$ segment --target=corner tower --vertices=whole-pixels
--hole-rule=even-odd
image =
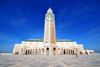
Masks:
[[[44,43],[47,43],[51,45],[56,45],[56,41],[55,30],[55,17],[51,8],[50,7],[47,11],[47,13],[45,15],[45,22],[44,35]]]

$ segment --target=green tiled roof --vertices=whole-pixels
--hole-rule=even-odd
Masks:
[[[56,41],[65,42],[63,41],[67,42],[65,41],[70,42],[74,42],[72,40],[66,39],[60,39],[56,38]],[[44,41],[44,38],[39,38],[41,39],[29,39],[25,41]]]

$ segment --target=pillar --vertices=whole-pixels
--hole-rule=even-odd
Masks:
[[[66,48],[65,50],[65,55],[66,53]]]
[[[42,48],[41,50],[41,56],[42,54]]]
[[[34,56],[36,53],[36,49],[34,49]]]
[[[32,49],[32,54],[34,54],[34,49]]]
[[[50,45],[49,50],[49,55],[52,55],[52,50],[51,52],[52,48]]]
[[[56,47],[56,55],[58,55],[58,47]]]
[[[64,54],[64,49],[62,49],[62,54]]]
[[[28,50],[26,48],[27,53],[28,55]]]
[[[29,48],[29,54],[31,54],[31,50]]]
[[[46,47],[44,47],[44,55],[46,55]]]
[[[69,55],[70,53],[70,48],[69,50]]]
[[[30,50],[32,50],[31,54],[33,54],[33,49]]]
[[[38,48],[37,50],[37,56],[38,54]]]
[[[66,55],[67,53],[67,48],[66,50]]]
[[[68,55],[69,53],[69,48],[68,50]]]
[[[21,55],[21,50],[20,48],[19,55]]]
[[[74,54],[76,54],[76,49],[74,49]]]
[[[71,55],[73,52],[71,48],[71,50]]]

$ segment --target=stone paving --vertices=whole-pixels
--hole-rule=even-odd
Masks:
[[[0,67],[100,67],[100,54],[98,55],[79,55],[77,58],[76,55],[0,55]]]

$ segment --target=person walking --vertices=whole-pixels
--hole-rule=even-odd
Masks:
[[[78,54],[76,52],[76,57],[78,57]]]

